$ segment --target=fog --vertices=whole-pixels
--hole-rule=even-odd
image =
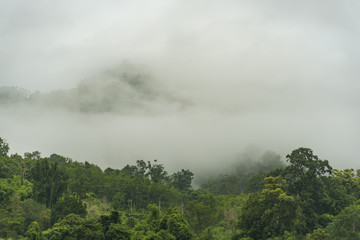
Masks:
[[[169,169],[189,168],[195,171],[221,167],[233,161],[250,148],[260,151],[272,150],[283,157],[297,147],[310,147],[320,158],[329,160],[331,165],[338,168],[360,168],[358,144],[360,140],[359,113],[359,52],[360,28],[359,3],[355,1],[303,1],[299,2],[279,1],[180,1],[176,0],[152,1],[71,1],[51,2],[43,0],[29,2],[15,1],[0,1],[0,136],[10,144],[12,154],[38,150],[45,156],[56,153],[81,161],[88,161],[103,167],[119,168],[138,159],[150,160],[157,159]]]

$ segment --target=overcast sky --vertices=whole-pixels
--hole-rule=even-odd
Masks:
[[[312,148],[319,157],[328,159],[336,168],[350,167],[359,168],[360,116],[359,77],[360,5],[358,1],[336,1],[332,0],[304,1],[271,0],[263,1],[250,0],[246,1],[177,0],[111,1],[80,0],[74,1],[36,1],[0,0],[0,86],[15,86],[45,93],[55,90],[76,88],[81,80],[101,75],[104,70],[117,68],[125,61],[137,66],[172,96],[191,102],[191,106],[175,112],[165,110],[160,114],[148,114],[124,115],[116,113],[87,114],[47,109],[10,106],[4,107],[0,113],[0,137],[7,139],[13,152],[40,150],[45,155],[54,152],[82,161],[88,160],[101,166],[119,168],[138,159],[150,160],[155,159],[179,168],[231,160],[247,148],[254,145],[264,150],[273,150],[283,156],[295,148],[303,146]],[[162,101],[157,107],[168,109]]]

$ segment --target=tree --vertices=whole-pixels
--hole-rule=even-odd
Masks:
[[[149,188],[149,191],[150,201],[158,204],[159,209],[161,209],[162,204],[164,204],[164,202],[168,196],[168,188],[166,185],[159,183],[152,183]],[[166,202],[165,203],[166,205]]]
[[[7,178],[8,179],[0,179],[0,204],[5,205],[7,204],[10,199],[11,196],[16,190],[15,186],[12,183],[11,179]]]
[[[35,221],[30,224],[28,229],[25,234],[26,238],[30,240],[41,240],[42,238],[42,232],[41,232],[39,224]]]
[[[296,182],[300,180],[302,186],[306,184],[305,180],[309,180],[309,181],[313,180],[317,177],[322,176],[326,174],[331,174],[332,168],[327,160],[319,160],[318,156],[314,155],[312,150],[308,148],[303,148],[303,147],[292,151],[292,153],[286,156],[287,160],[290,164],[286,169],[285,172],[287,175],[288,180],[292,182]]]
[[[24,154],[24,158],[30,160],[37,160],[41,158],[41,153],[38,151],[33,151],[32,153],[28,152],[25,152]]]
[[[189,199],[186,204],[184,210],[185,216],[190,225],[194,229],[197,234],[199,234],[206,228],[214,224],[219,220],[218,209],[218,203],[215,195],[202,191],[198,190],[196,191],[192,191],[189,195]]]
[[[350,195],[353,199],[357,199],[360,198],[360,179],[359,177],[355,175],[354,169],[348,169],[340,170],[334,169],[332,172],[335,180],[339,183],[338,184],[342,186],[348,195]]]
[[[156,204],[149,204],[148,207],[148,214],[146,220],[148,225],[152,231],[156,232],[160,230],[160,210]]]
[[[66,216],[63,219],[57,223],[51,228],[43,232],[43,234],[46,238],[47,239],[51,240],[64,239],[83,239],[84,223],[85,220],[78,215],[74,214],[70,214]]]
[[[167,179],[167,173],[164,168],[163,164],[158,164],[156,159],[155,161],[154,159],[154,164],[151,164],[149,160],[148,163],[148,175],[153,183],[166,183]]]
[[[307,234],[306,236],[306,240],[330,240],[329,235],[324,229],[315,229],[313,233],[311,234]]]
[[[131,239],[131,235],[128,229],[124,225],[115,223],[111,223],[108,231],[106,232],[105,237],[106,240],[110,240],[117,239],[122,240],[122,239],[126,240],[130,240]]]
[[[8,144],[4,139],[0,138],[0,157],[3,156],[7,156],[8,153],[10,149]]]
[[[346,207],[350,205],[358,198],[360,191],[359,179],[356,178],[352,169],[346,169],[341,171],[334,169],[331,176],[325,177],[320,178],[324,184],[320,192],[325,190],[324,194],[323,194],[328,203],[327,206],[326,213],[333,215],[337,215]],[[326,224],[322,224],[319,220],[319,224],[323,227],[326,227],[328,222]]]
[[[326,230],[329,232],[330,238],[331,239],[335,240],[346,239],[360,239],[360,202],[351,205],[346,208],[339,214],[335,217],[332,223],[330,223]]]
[[[50,207],[54,206],[57,202],[57,201],[65,192],[67,188],[67,184],[68,176],[63,166],[60,166],[58,163],[54,162],[50,164],[51,187],[50,192]]]
[[[214,240],[212,239],[226,240],[231,239],[231,234],[223,227],[207,227],[202,233],[199,238],[201,240]]]
[[[69,158],[67,158],[63,156],[56,154],[51,154],[49,158],[49,162],[55,162],[61,165],[68,164],[66,163],[70,163],[73,161]]]
[[[192,235],[189,224],[188,223],[180,213],[174,207],[167,212],[165,216],[163,216],[160,222],[160,225],[161,229],[166,230],[172,235],[174,236],[176,240],[186,240],[191,239],[193,235]]]
[[[146,162],[143,160],[137,160],[136,163],[137,164],[136,169],[136,174],[143,175],[141,176],[146,176],[147,166]]]
[[[119,210],[124,208],[125,206],[125,198],[123,193],[121,192],[117,192],[113,197],[111,202],[111,206],[112,206],[114,210]]]
[[[332,201],[329,197],[329,193],[326,188],[327,177],[332,173],[332,168],[327,160],[322,160],[317,157],[319,156],[314,155],[311,149],[302,147],[292,151],[291,154],[286,155],[287,161],[291,164],[283,170],[283,174],[289,183],[288,187],[290,195],[298,196],[301,203],[301,207],[305,218],[306,228],[305,232],[312,232],[317,225],[319,216],[329,212],[333,205]]]
[[[67,187],[67,181],[68,177],[64,168],[65,167],[60,166],[55,162],[49,163],[48,159],[45,158],[37,159],[30,171],[31,179],[33,183],[33,196],[35,200],[46,205],[48,207],[53,207],[65,191]]]
[[[86,162],[85,163],[73,162],[62,157],[57,157],[57,161],[64,162],[64,161],[67,163],[59,163],[60,166],[65,165],[67,174],[69,177],[69,190],[79,195],[81,199],[86,198],[86,194],[92,192],[98,195],[103,195],[108,189],[107,185],[105,188],[104,178],[104,174],[101,169],[97,166]],[[113,179],[116,176],[106,176]],[[114,189],[109,189],[110,192]],[[111,199],[112,195],[108,198]],[[62,158],[64,160],[58,160]]]
[[[21,202],[21,209],[22,215],[24,219],[23,224],[24,228],[27,229],[29,225],[33,222],[37,222],[37,223],[42,231],[50,227],[50,220],[49,222],[50,216],[50,210],[45,207],[45,205],[39,203],[32,199],[27,199]]]
[[[175,173],[170,177],[171,181],[171,184],[176,188],[180,190],[188,190],[191,188],[191,184],[194,174],[189,170],[180,169],[182,170],[180,171]]]
[[[51,211],[51,215],[50,220],[52,224],[56,223],[59,220],[72,213],[75,214],[79,215],[81,217],[85,217],[87,213],[86,208],[86,204],[82,202],[79,198],[73,195],[66,195],[64,198],[59,200],[55,205]]]
[[[249,236],[255,239],[266,239],[272,237],[279,237],[283,235],[285,231],[301,230],[302,226],[301,219],[301,210],[297,206],[297,200],[293,197],[289,195],[284,191],[286,188],[286,180],[279,176],[275,177],[269,177],[265,178],[266,183],[264,188],[260,194],[255,193],[247,200],[242,210],[238,223],[240,230],[243,230]]]
[[[121,222],[120,220],[120,216],[118,211],[112,211],[110,215],[104,215],[100,216],[100,222],[103,227],[103,231],[106,235],[106,233],[109,229],[111,224],[116,224]]]
[[[84,226],[85,228],[83,234],[83,239],[94,240],[102,240],[105,238],[102,230],[102,226],[98,219],[87,219],[86,221],[85,219]]]

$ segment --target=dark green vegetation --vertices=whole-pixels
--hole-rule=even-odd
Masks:
[[[296,149],[286,156],[288,164],[283,164],[278,156],[267,152],[260,161],[253,163],[239,163],[233,172],[224,177],[210,178],[204,182],[199,190],[192,189],[193,172],[184,169],[169,175],[163,165],[155,160],[151,162],[139,160],[133,165],[127,165],[121,169],[108,168],[103,171],[97,166],[87,162],[82,163],[54,154],[49,157],[41,157],[40,152],[25,153],[23,157],[17,154],[9,156],[9,145],[0,137],[0,238],[27,239],[225,239],[360,239],[360,177],[351,169],[340,170],[332,169],[328,161],[319,159],[309,148]]]

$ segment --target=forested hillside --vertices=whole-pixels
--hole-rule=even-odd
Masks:
[[[119,169],[108,168],[104,170],[88,162],[80,162],[55,154],[43,158],[38,150],[21,156],[17,154],[9,155],[9,144],[0,137],[0,238],[7,239],[181,239],[328,239],[360,239],[360,182],[359,173],[352,169],[338,170],[332,168],[327,160],[322,160],[308,148],[297,148],[286,156],[287,165],[283,163],[278,155],[268,153],[257,163],[239,163],[233,172],[221,177],[204,178],[200,189],[192,189],[193,172],[183,169],[169,175],[162,163],[156,160],[150,161],[138,160]]]

